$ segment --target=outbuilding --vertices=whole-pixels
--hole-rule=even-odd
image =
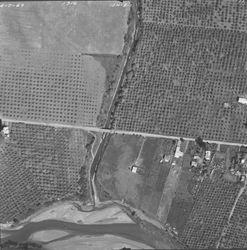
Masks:
[[[205,155],[205,159],[208,161],[212,160],[211,159],[211,151],[206,151]]]
[[[137,173],[138,169],[136,166],[132,166],[131,168],[131,172],[136,173]]]
[[[247,105],[247,98],[245,97],[239,97],[238,96],[237,101],[242,104]]]

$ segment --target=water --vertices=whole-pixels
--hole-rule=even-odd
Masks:
[[[14,230],[3,230],[1,232],[11,234],[3,240],[11,240],[17,242],[23,242],[27,241],[30,236],[34,233],[43,230],[54,230],[54,229],[66,231],[70,233],[70,235],[78,236],[87,235],[93,235],[93,236],[109,234],[123,237],[127,239],[132,240],[146,244],[150,245],[150,242],[147,241],[147,237],[145,237],[146,233],[136,224],[101,224],[85,225],[87,224],[80,225],[68,222],[64,222],[55,220],[45,220],[47,221],[35,222],[29,223],[21,229],[13,231]]]

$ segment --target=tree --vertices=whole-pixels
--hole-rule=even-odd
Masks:
[[[206,144],[201,137],[197,137],[195,140],[195,141],[199,147],[203,148],[202,149],[206,150]]]

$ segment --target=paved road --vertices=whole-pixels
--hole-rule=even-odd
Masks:
[[[113,130],[100,128],[94,127],[90,127],[75,125],[67,125],[52,123],[37,122],[21,120],[2,118],[2,121],[7,122],[15,123],[20,122],[28,124],[41,125],[50,126],[58,128],[67,128],[82,129],[86,131],[89,131],[103,133],[115,134],[130,135],[134,135],[146,137],[157,138],[163,138],[172,139],[176,140],[181,138],[178,136],[174,136],[159,134],[155,134],[142,132],[134,131],[117,130],[115,129]],[[211,143],[228,145],[235,146],[247,146],[247,144],[238,143],[222,141],[210,140],[203,140],[206,142]],[[184,140],[193,141],[195,140],[195,138],[185,137],[183,137]]]

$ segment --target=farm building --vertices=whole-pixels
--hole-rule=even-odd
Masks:
[[[237,101],[242,104],[247,105],[247,98],[245,97],[239,97],[238,96]]]

